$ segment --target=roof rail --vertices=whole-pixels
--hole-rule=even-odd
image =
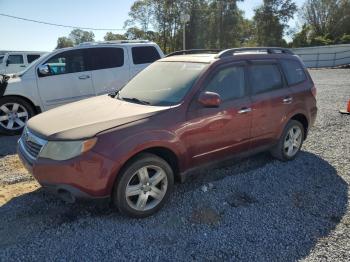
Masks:
[[[290,50],[286,48],[272,47],[250,47],[246,48],[238,48],[228,49],[221,52],[215,57],[218,58],[223,58],[234,55],[234,54],[248,52],[254,51],[257,52],[265,52],[269,54],[287,54],[294,55],[294,53]]]
[[[110,41],[106,41],[88,42],[84,42],[79,44],[78,46],[94,45],[103,44],[119,44],[136,43],[151,43],[151,41],[147,40],[112,40]]]
[[[182,50],[173,52],[165,56],[168,57],[178,55],[196,54],[213,53],[215,54],[220,52],[222,50],[216,49],[191,49],[187,50]]]

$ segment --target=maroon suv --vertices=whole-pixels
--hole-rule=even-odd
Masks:
[[[248,48],[226,50],[218,54],[191,54],[170,56],[156,62],[140,73],[119,92],[114,95],[97,97],[66,105],[39,115],[30,120],[19,141],[18,152],[24,164],[42,186],[52,190],[67,201],[73,202],[78,198],[110,198],[122,213],[135,217],[144,217],[152,214],[162,207],[171,193],[175,179],[183,181],[191,172],[234,156],[268,150],[277,158],[283,161],[294,159],[300,149],[310,127],[314,123],[317,111],[315,95],[316,91],[313,81],[300,59],[288,50],[277,48]]]

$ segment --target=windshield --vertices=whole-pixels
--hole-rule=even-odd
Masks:
[[[152,105],[157,106],[168,106],[175,105],[181,102],[199,76],[203,69],[207,67],[207,64],[199,63],[177,62],[155,62],[135,76],[118,94],[118,99],[132,102]]]

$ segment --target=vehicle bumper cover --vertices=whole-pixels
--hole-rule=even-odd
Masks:
[[[42,186],[57,194],[64,193],[69,193],[74,200],[83,198],[92,199],[109,198],[112,191],[115,175],[119,169],[116,167],[116,163],[101,155],[91,151],[73,159],[65,161],[57,161],[46,159],[38,159],[32,163],[27,159],[25,154],[21,150],[20,145],[17,149],[19,157],[26,168]],[[75,201],[66,201],[70,203]]]

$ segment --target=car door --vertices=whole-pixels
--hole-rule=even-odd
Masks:
[[[88,70],[86,64],[86,56],[83,49],[64,51],[57,54],[46,60],[43,64],[48,65],[50,70],[50,75],[41,75],[37,72],[38,76],[37,80],[39,93],[45,108],[45,110],[67,103],[90,97],[95,95],[92,83],[91,74]]]
[[[246,88],[246,71],[244,63],[237,63],[227,66],[221,67],[210,76],[208,83],[201,92],[213,92],[219,94],[222,101],[220,106],[216,108],[206,108],[200,105],[195,98],[188,112],[188,130],[184,137],[188,152],[191,157],[191,161],[192,165],[198,165],[221,159],[233,154],[249,149],[249,144],[251,124],[250,101]]]
[[[23,54],[20,54],[12,53],[8,55],[6,63],[6,73],[9,74],[16,73],[25,70],[26,66],[24,59]]]
[[[87,49],[87,58],[89,66],[89,70],[91,70],[92,78],[93,85],[97,95],[106,94],[120,90],[129,80],[129,66],[128,61],[125,57],[126,48],[120,47],[96,47]]]
[[[286,116],[291,103],[291,93],[285,83],[281,69],[277,61],[271,60],[267,60],[263,61],[253,61],[249,66],[249,77],[252,107],[252,129],[251,133],[252,137],[252,147],[267,146],[274,142],[276,135],[285,121]]]
[[[159,51],[153,46],[133,46],[135,47],[131,47],[131,73],[130,78],[132,78],[141,71],[149,65],[154,62],[161,58]]]

